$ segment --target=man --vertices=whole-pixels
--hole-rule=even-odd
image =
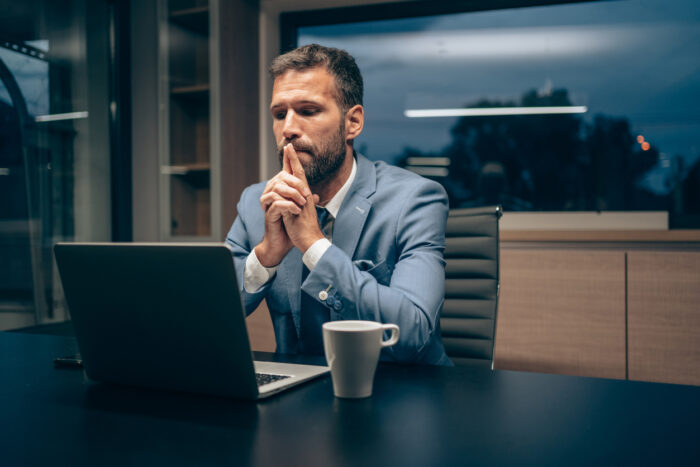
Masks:
[[[347,52],[314,44],[302,47],[274,59],[270,71],[274,82],[270,109],[282,170],[270,180],[247,188],[238,203],[238,215],[225,241],[232,247],[246,312],[251,313],[265,298],[273,321],[278,353],[323,354],[321,325],[324,321],[358,319],[398,324],[401,335],[398,344],[382,351],[382,360],[450,365],[440,338],[439,316],[444,298],[444,232],[448,207],[445,191],[440,185],[409,172],[380,162],[372,162],[353,151],[353,141],[363,130],[364,120],[362,76],[354,60]],[[320,225],[317,205],[324,208]]]

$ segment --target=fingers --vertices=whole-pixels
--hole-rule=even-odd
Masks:
[[[291,172],[294,176],[303,181],[304,184],[308,186],[308,184],[303,167],[293,146],[291,143],[290,143],[285,146],[284,151],[284,159],[288,161]]]
[[[285,200],[281,196],[274,192],[261,195],[260,202],[263,211],[267,211],[270,205],[274,202],[280,200]]]
[[[309,202],[314,205],[320,201],[318,195],[312,195],[311,191],[308,185],[303,167],[296,152],[291,143],[284,146],[283,157],[283,169],[268,182],[260,198],[260,202],[262,209],[266,212],[270,209],[273,204],[284,201],[294,204],[298,209],[291,209],[288,204],[284,203],[277,209],[284,209],[286,213],[298,215],[303,207]]]
[[[269,185],[269,190],[265,190],[260,199],[261,204],[266,204],[263,202],[267,201],[267,206],[273,201],[279,199],[286,199],[294,202],[300,206],[304,206],[308,199],[296,188],[292,187],[285,183],[280,181],[277,181]]]
[[[291,142],[290,144],[285,145],[283,153],[283,172],[290,174],[293,174],[287,150],[287,146],[291,146]]]
[[[274,190],[276,184],[281,183],[288,185],[294,188],[300,192],[304,197],[310,196],[311,192],[307,184],[306,185],[303,181],[291,174],[281,171],[271,179],[268,182],[265,188],[264,193]]]
[[[296,177],[283,171],[281,171],[267,183],[263,194],[265,194],[273,191],[277,191],[284,196],[283,192],[286,192],[286,187],[290,187],[298,192],[303,199],[311,195],[309,187]]]
[[[266,211],[265,215],[267,219],[274,222],[283,217],[291,215],[299,215],[302,211],[300,207],[295,203],[291,201],[283,199],[278,199],[271,202],[265,210]]]

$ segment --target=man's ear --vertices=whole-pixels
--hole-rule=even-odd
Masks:
[[[348,110],[345,117],[345,140],[353,140],[360,135],[364,126],[364,110],[363,106],[358,104]]]

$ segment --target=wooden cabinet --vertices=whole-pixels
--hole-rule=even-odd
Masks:
[[[634,251],[628,253],[628,307],[629,379],[635,380],[700,385],[700,252],[658,252]]]
[[[673,383],[700,385],[700,253],[695,246],[691,250],[638,248],[607,244],[607,248],[598,250],[587,246],[576,248],[502,248],[500,259],[500,291],[494,359],[494,368]]]
[[[500,288],[494,361],[495,368],[625,379],[625,254],[619,251],[529,250],[502,250],[500,258]]]

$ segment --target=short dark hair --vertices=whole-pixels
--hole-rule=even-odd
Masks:
[[[301,71],[317,67],[323,66],[329,74],[334,77],[337,90],[336,100],[341,110],[345,112],[354,106],[363,104],[363,81],[361,73],[353,57],[346,50],[322,46],[318,44],[309,44],[297,48],[275,58],[269,68],[269,72],[273,80],[290,70]]]

